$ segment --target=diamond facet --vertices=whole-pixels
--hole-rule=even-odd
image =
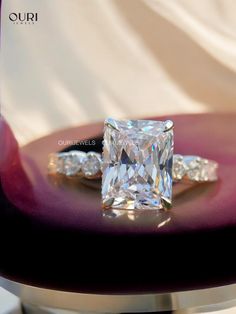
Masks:
[[[172,199],[172,170],[173,148],[173,131],[172,127],[166,129],[166,123],[161,121],[137,120],[133,120],[121,121],[108,118],[105,122],[103,155],[103,165],[102,192],[103,206],[107,208],[111,207],[116,208],[133,210],[134,209],[153,209],[170,208]]]

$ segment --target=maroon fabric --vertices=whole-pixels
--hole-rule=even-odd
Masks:
[[[49,180],[47,173],[47,159],[48,153],[66,148],[58,144],[58,140],[87,139],[95,138],[102,134],[102,124],[91,125],[58,132],[29,144],[19,150],[13,135],[3,119],[0,123],[0,150],[4,152],[0,159],[0,168],[2,188],[0,195],[0,245],[1,249],[0,272],[4,276],[31,284],[72,291],[109,292],[115,293],[163,291],[202,288],[236,282],[235,258],[233,248],[236,238],[236,196],[235,192],[236,158],[236,114],[204,114],[200,115],[182,115],[170,117],[175,123],[175,152],[183,154],[197,154],[219,162],[219,182],[192,186],[185,190],[181,184],[174,187],[174,205],[171,211],[158,214],[148,213],[135,218],[130,215],[123,215],[116,218],[103,214],[100,204],[100,189],[91,188],[72,180]],[[101,141],[97,138],[97,144],[88,148],[101,151]]]

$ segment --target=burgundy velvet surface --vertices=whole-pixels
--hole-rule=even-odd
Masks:
[[[1,181],[0,204],[0,245],[1,249],[0,270],[1,275],[16,280],[35,285],[71,291],[123,293],[134,292],[159,292],[201,288],[232,283],[236,281],[235,259],[234,248],[236,241],[236,122],[236,114],[204,114],[200,115],[182,115],[169,117],[175,122],[175,152],[183,154],[197,154],[219,162],[219,182],[192,186],[176,185],[174,189],[174,200],[173,209],[169,212],[115,215],[109,211],[106,215],[101,209],[100,189],[88,187],[75,180],[52,179],[47,176],[47,157],[50,152],[65,149],[58,141],[91,139],[96,139],[96,146],[81,145],[79,149],[101,151],[102,124],[90,125],[61,131],[35,141],[20,149],[5,121],[1,119],[0,147],[1,151],[0,164]]]

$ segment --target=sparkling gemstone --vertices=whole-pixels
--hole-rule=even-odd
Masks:
[[[68,176],[73,176],[79,173],[81,169],[82,164],[84,161],[86,157],[86,153],[81,151],[72,151],[67,155],[65,155],[64,160],[64,166],[63,173]]]
[[[202,160],[200,157],[196,156],[184,156],[184,161],[186,165],[187,169],[187,176],[188,176],[190,180],[196,181],[200,181],[201,180],[201,176]]]
[[[217,175],[217,171],[218,165],[216,162],[212,161],[205,160],[204,162],[201,170],[201,174],[202,180],[207,181],[216,181],[218,177]]]
[[[82,167],[82,171],[86,178],[87,177],[93,177],[97,175],[101,170],[101,158],[100,154],[93,152],[88,152],[86,157],[83,163]]]
[[[65,156],[61,155],[58,157],[57,166],[57,173],[64,174],[64,157]]]
[[[137,120],[119,121],[119,120],[107,119],[105,123],[104,137],[103,158],[102,196],[104,208],[116,208],[133,210],[134,209],[153,209],[170,208],[172,200],[172,170],[173,148],[173,130],[171,121],[162,122],[162,121]]]
[[[183,159],[183,156],[177,154],[173,156],[173,170],[172,172],[173,176],[173,180],[177,180],[176,181],[180,180],[185,176],[187,168],[186,167],[185,163]]]

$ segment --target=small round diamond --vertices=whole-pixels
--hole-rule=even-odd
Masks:
[[[93,177],[97,175],[101,170],[101,156],[98,154],[94,152],[88,152],[86,157],[83,163],[82,167],[82,171],[86,178],[87,177]]]
[[[58,155],[57,166],[57,173],[64,174],[64,155],[60,155],[59,157]]]
[[[81,151],[71,151],[70,154],[66,155],[64,158],[64,171],[65,175],[72,176],[73,176],[79,173],[81,169],[82,164],[86,157],[86,153]]]
[[[173,171],[172,169],[173,178],[174,180],[178,180],[177,181],[182,179],[186,173],[186,166],[184,162],[183,157],[182,155],[177,155],[177,154],[173,156]]]
[[[217,163],[212,161],[206,160],[205,158],[202,163],[201,176],[201,180],[204,181],[216,181],[217,179]]]
[[[187,156],[184,158],[188,169],[187,170],[187,174],[190,180],[195,181],[200,181],[201,179],[202,160],[200,157],[192,156]]]

